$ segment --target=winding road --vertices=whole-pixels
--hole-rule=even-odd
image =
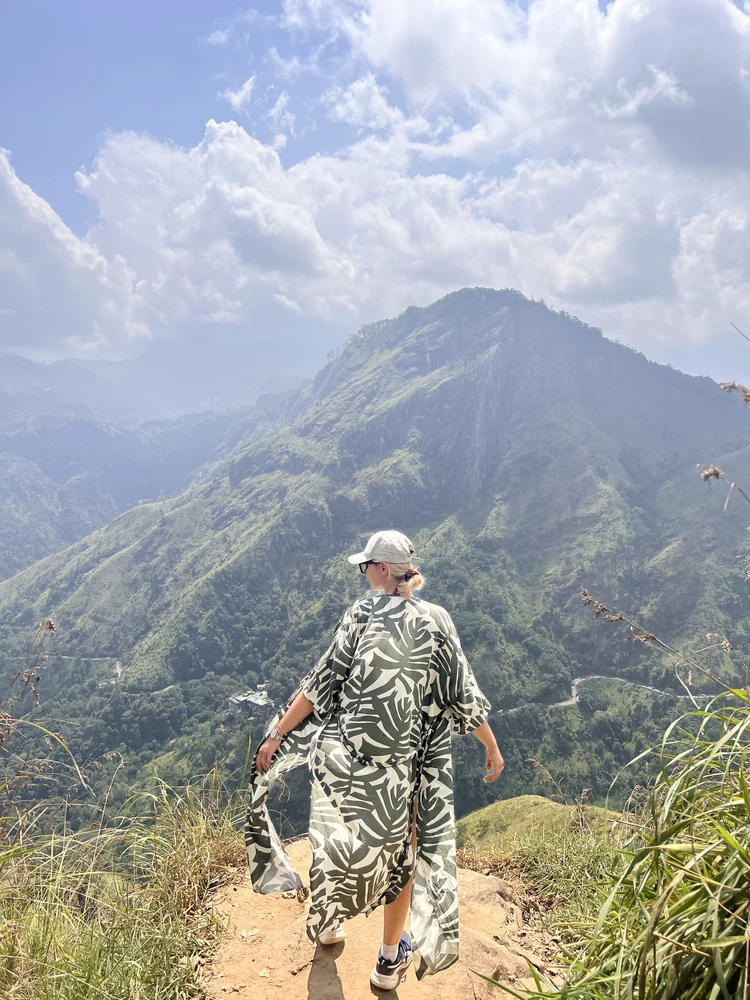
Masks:
[[[501,709],[493,713],[488,717],[492,719],[504,715],[508,715],[516,713],[530,707],[538,707],[551,708],[571,706],[578,703],[580,699],[579,689],[584,682],[595,680],[605,680],[618,682],[660,694],[683,698],[688,696],[672,691],[666,691],[653,686],[636,682],[618,676],[592,674],[575,678],[571,684],[571,697],[556,703],[528,702],[510,709]]]

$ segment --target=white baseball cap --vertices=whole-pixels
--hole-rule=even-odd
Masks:
[[[409,538],[402,533],[394,530],[385,530],[374,533],[369,539],[363,551],[347,557],[350,564],[356,564],[369,561],[393,563],[412,563],[420,560],[414,554],[414,547]]]

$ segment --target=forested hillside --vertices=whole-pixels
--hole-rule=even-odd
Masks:
[[[50,614],[57,626],[56,651],[42,674],[40,712],[68,719],[71,746],[84,761],[117,748],[127,756],[114,795],[155,767],[173,781],[220,758],[227,766],[242,764],[249,726],[227,715],[228,696],[265,680],[274,699],[282,700],[321,651],[347,602],[361,593],[362,581],[343,558],[377,528],[394,526],[410,534],[422,556],[427,598],[448,606],[495,713],[494,724],[509,766],[502,784],[485,787],[475,740],[457,745],[459,813],[484,804],[497,795],[549,790],[529,759],[542,760],[572,797],[586,787],[601,799],[618,767],[658,736],[683,694],[670,660],[613,629],[597,628],[579,601],[582,586],[617,609],[625,608],[675,642],[696,643],[707,632],[744,636],[748,597],[733,558],[745,543],[746,514],[701,482],[697,467],[712,460],[740,481],[750,481],[746,412],[712,382],[657,365],[572,318],[511,291],[468,289],[360,330],[310,384],[273,412],[279,426],[230,454],[183,494],[127,510],[76,544],[37,563],[0,585],[0,624],[6,671],[14,669],[39,618]],[[605,675],[580,685],[580,700],[568,705],[574,678]],[[732,669],[718,651],[713,669],[728,678]],[[96,780],[108,782],[116,765],[107,759]],[[653,685],[662,694],[626,682]]]
[[[146,421],[130,424],[72,406],[30,404],[0,393],[0,577],[7,577],[53,551],[58,550],[111,520],[117,513],[145,499],[169,496],[184,490],[195,473],[207,463],[225,457],[242,440],[252,440],[258,430],[274,424],[276,401],[242,410],[188,415],[170,420]]]

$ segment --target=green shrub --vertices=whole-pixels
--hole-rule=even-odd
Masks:
[[[674,723],[666,732],[660,751],[660,771],[637,814],[630,814],[631,835],[623,850],[625,863],[594,919],[569,928],[579,939],[568,947],[568,969],[563,987],[537,980],[538,992],[522,995],[547,996],[551,993],[576,1000],[629,1000],[636,997],[652,1000],[746,1000],[749,994],[750,943],[750,782],[750,699],[744,691],[734,690],[713,702],[706,710],[696,710]]]
[[[140,797],[139,818],[92,830],[44,837],[36,833],[25,846],[23,839],[0,856],[0,995],[8,1000],[179,1000],[205,996],[200,970],[221,929],[206,904],[209,894],[243,862],[244,850],[238,827],[241,816],[239,801],[227,798],[215,774],[198,786],[189,786],[179,793],[160,783],[156,791]]]

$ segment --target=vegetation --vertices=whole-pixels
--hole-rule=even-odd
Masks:
[[[46,619],[36,632],[25,668],[18,671],[0,709],[0,995],[11,1000],[82,1000],[97,996],[103,1000],[181,1000],[202,995],[202,967],[222,931],[208,904],[214,890],[230,878],[245,858],[240,830],[243,800],[230,792],[215,770],[198,784],[188,784],[177,792],[156,777],[116,813],[106,797],[87,810],[88,819],[72,829],[68,820],[88,782],[60,735],[28,720],[10,715],[24,700],[36,698],[37,670],[56,626]],[[53,753],[42,755],[43,748],[61,750],[69,766],[61,768]],[[244,786],[246,766],[234,783]],[[43,738],[34,742],[27,738],[30,730]]]
[[[74,414],[19,406],[0,415],[0,576],[7,577],[45,555],[75,541],[111,519],[122,510],[145,499],[174,494],[187,486],[192,475],[208,462],[226,456],[242,437],[251,437],[260,416],[257,411],[191,415],[172,420],[141,422],[135,426],[90,414]]]
[[[179,496],[137,504],[60,554],[54,554],[0,585],[0,669],[19,693],[0,712],[4,803],[0,857],[0,987],[8,997],[178,998],[201,995],[200,964],[218,933],[205,898],[241,861],[239,796],[255,723],[228,714],[229,695],[264,681],[276,702],[288,696],[358,587],[342,556],[371,528],[394,523],[411,534],[423,556],[430,598],[449,607],[495,713],[493,720],[508,765],[502,794],[551,792],[558,800],[493,801],[498,788],[481,783],[482,749],[472,740],[456,742],[456,803],[463,864],[510,875],[557,921],[569,968],[563,987],[538,980],[537,996],[670,1000],[748,1000],[750,812],[747,667],[735,651],[747,640],[747,592],[731,565],[746,521],[731,502],[722,520],[706,518],[707,497],[693,467],[710,453],[740,476],[750,465],[743,424],[711,383],[656,366],[577,322],[510,292],[467,291],[362,330],[288,404],[272,399],[226,431],[191,486]],[[85,476],[57,482],[66,456],[27,426],[36,457],[5,447],[6,503],[28,491],[39,505],[37,528],[19,528],[29,552],[56,543],[45,527],[61,510],[84,521],[113,495]],[[303,776],[293,775],[290,794],[270,803],[284,836],[302,831],[307,823]],[[575,611],[583,583],[617,606],[637,608],[638,619],[616,614],[584,592],[585,603],[616,627],[597,637]],[[141,441],[162,439],[175,455],[203,434],[201,420],[143,428]],[[218,761],[231,773],[227,783],[194,781]],[[28,669],[23,636],[42,618]],[[626,810],[614,828],[608,814],[576,797]],[[655,620],[665,628],[665,641],[651,632]]]
[[[681,666],[702,675],[709,675],[696,656],[719,648],[727,658],[738,659],[745,672],[745,689],[724,686],[725,692],[702,709],[687,688],[695,709],[668,726],[658,753],[658,769],[641,805],[625,811],[622,822],[631,827],[610,878],[591,877],[591,848],[584,847],[584,867],[589,897],[581,893],[583,919],[563,921],[568,969],[562,984],[533,973],[539,991],[515,996],[561,996],[591,1000],[651,997],[655,1000],[702,1000],[721,996],[729,1000],[746,1000],[750,992],[750,849],[750,668],[726,638],[709,632],[702,650],[684,653],[622,613],[614,613],[584,590],[583,603],[594,608],[595,617],[614,625],[627,625],[632,641],[667,650]],[[706,481],[725,478],[718,466],[709,466],[702,473]],[[570,865],[561,866],[562,883],[569,884]],[[739,389],[748,402],[750,390],[733,383],[725,388]],[[750,504],[750,496],[734,482],[729,491],[736,489]]]
[[[539,826],[520,833],[506,835],[502,848],[469,845],[457,851],[457,862],[460,867],[502,877],[515,889],[527,918],[540,920],[554,930],[562,929],[567,939],[572,939],[571,927],[579,927],[581,912],[590,913],[593,886],[611,881],[613,875],[622,867],[617,848],[616,831],[604,831],[599,825],[589,826],[583,815],[578,815],[575,821],[549,827]],[[512,804],[519,800],[507,800]]]
[[[605,809],[580,803],[575,805],[557,802],[547,797],[536,795],[523,795],[509,799],[501,800],[474,812],[458,821],[456,831],[456,847],[480,854],[510,850],[515,845],[530,838],[553,836],[560,832],[565,834],[587,830],[603,835],[617,821],[617,814],[611,814]]]
[[[500,856],[492,855],[498,870],[516,872],[543,898],[556,905],[556,927],[561,932],[567,967],[563,982],[547,980],[534,971],[538,990],[519,993],[504,984],[505,991],[520,998],[559,996],[580,1000],[625,1000],[648,997],[657,1000],[703,1000],[714,997],[747,1000],[750,963],[750,787],[747,776],[750,759],[750,699],[745,691],[734,690],[705,709],[693,711],[667,728],[659,754],[659,769],[651,787],[622,815],[619,850],[600,832],[585,830],[583,836],[571,836],[570,828],[523,837]]]
[[[27,831],[15,844],[0,850],[0,993],[9,1000],[82,1000],[93,996],[108,1000],[175,1000],[203,995],[201,969],[222,931],[207,905],[211,892],[231,878],[244,857],[242,840],[237,830],[237,805],[225,802],[219,788],[209,783],[177,793],[160,784],[139,806],[141,821],[124,820],[79,831],[46,836]]]
[[[577,610],[583,584],[663,625],[671,640],[692,643],[706,630],[727,634],[738,647],[746,634],[748,591],[730,567],[745,524],[733,502],[721,520],[704,516],[711,499],[694,468],[706,455],[727,456],[738,477],[750,463],[742,412],[711,383],[656,365],[582,324],[515,293],[473,289],[362,330],[286,407],[274,402],[246,439],[205,469],[186,493],[134,506],[70,547],[0,583],[0,671],[11,676],[30,628],[47,615],[58,623],[57,639],[39,683],[43,701],[35,716],[66,718],[65,737],[83,767],[116,750],[127,762],[114,776],[113,799],[119,805],[154,769],[178,783],[209,768],[215,758],[241,760],[249,727],[227,716],[227,697],[265,681],[275,702],[283,701],[324,647],[346,604],[361,594],[361,582],[343,558],[376,527],[393,523],[412,536],[425,560],[426,598],[448,607],[496,714],[493,721],[509,766],[501,786],[482,783],[480,749],[465,739],[455,749],[459,816],[490,803],[501,787],[505,796],[551,791],[529,759],[543,760],[571,801],[586,787],[599,804],[624,764],[657,741],[666,724],[688,705],[670,653],[651,648],[646,656],[614,634],[599,642]],[[737,682],[736,666],[715,650],[710,669],[721,680]],[[91,776],[98,795],[108,786],[116,766],[108,760]],[[568,705],[574,679],[595,676],[579,685],[579,701]],[[719,690],[701,675],[693,683],[708,694]],[[631,790],[623,783],[614,792],[623,803]]]

